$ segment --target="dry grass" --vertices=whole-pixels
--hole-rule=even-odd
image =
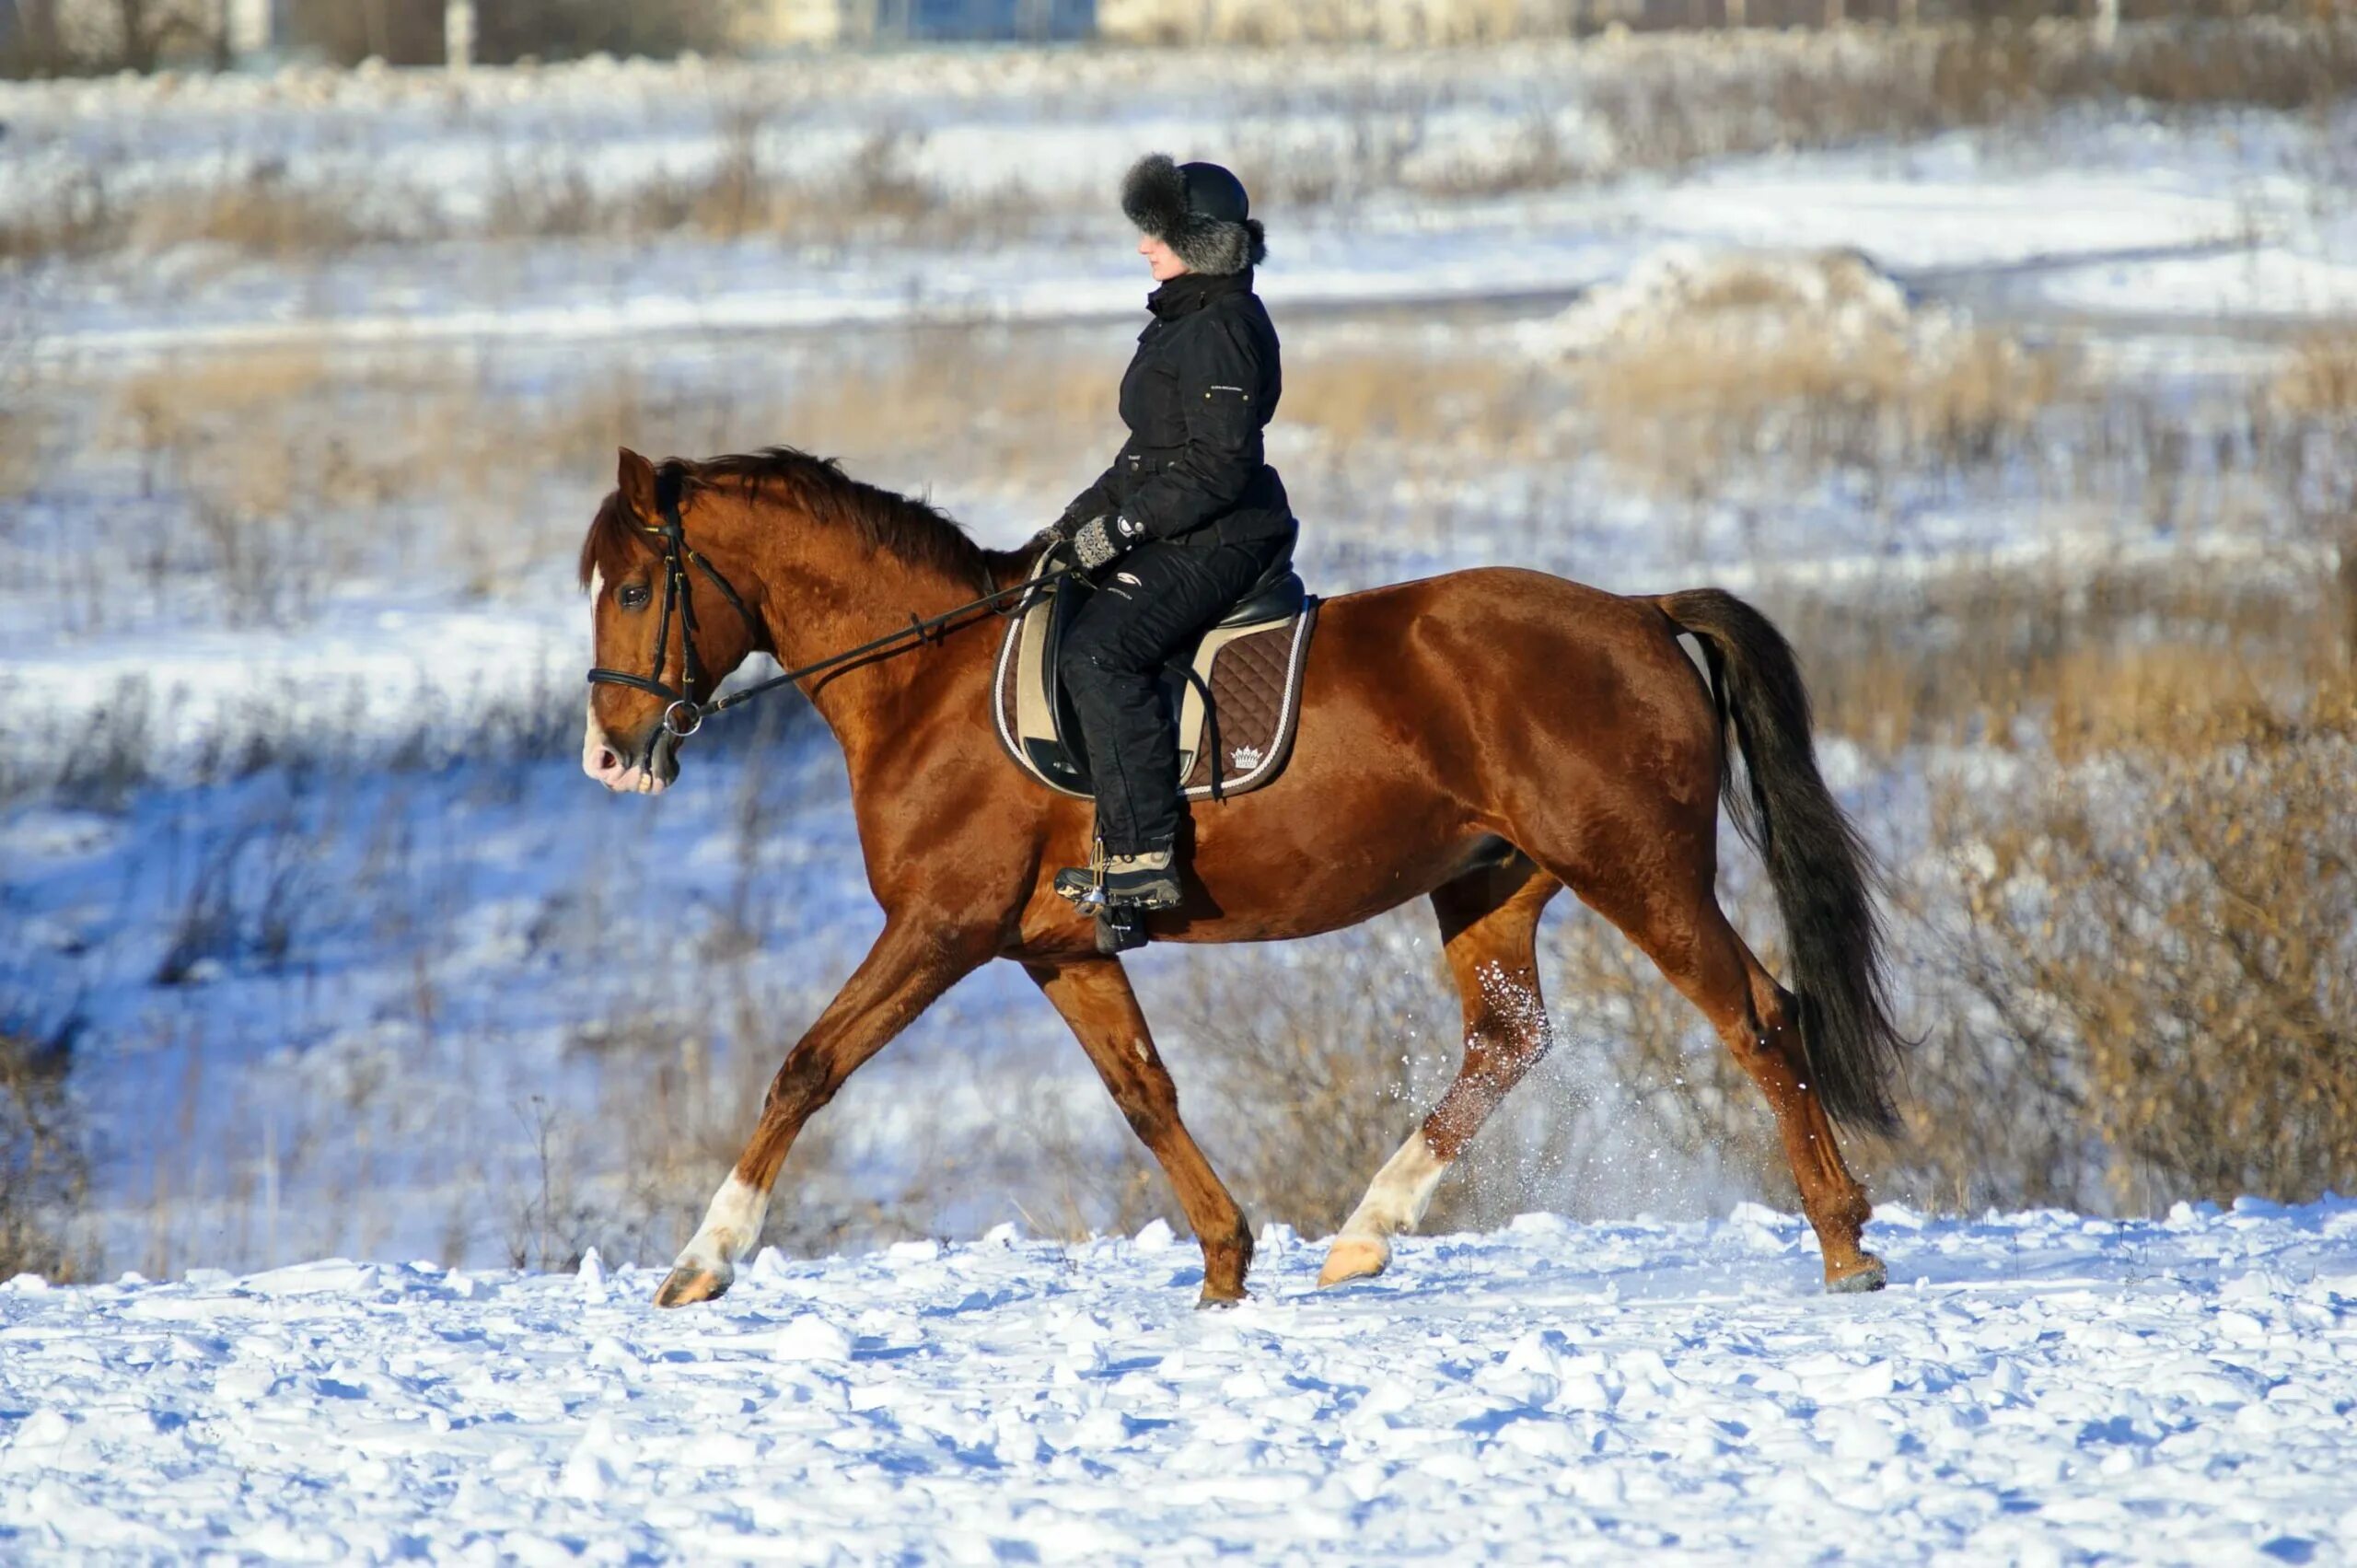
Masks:
[[[1911,299],[1863,256],[1842,251],[1696,255],[1674,249],[1648,259],[1621,282],[1601,286],[1566,311],[1553,328],[1607,452],[1624,471],[1661,492],[1706,494],[1732,471],[1765,461],[1899,471],[1983,464],[2073,388],[2059,354],[2029,350],[2006,334],[1961,321],[1944,307]]]
[[[1983,1042],[2032,1067],[2005,1090],[2014,1116],[2061,1122],[2100,1143],[2113,1200],[2131,1209],[2186,1195],[2226,1202],[2244,1192],[2299,1202],[2357,1183],[2357,860],[2349,781],[2357,761],[2357,691],[2342,679],[2294,709],[2255,700],[2189,712],[2155,704],[2131,720],[2103,756],[2038,770],[2029,786],[1992,799],[1958,790],[1941,798],[1934,818],[1943,839],[1955,845],[1968,928],[1954,956],[1956,985],[1984,1009]]]
[[[1288,366],[1279,420],[1313,432],[1343,450],[1387,449],[1410,460],[1419,452],[1477,453],[1486,459],[1545,456],[1560,443],[1549,414],[1563,401],[1539,367],[1518,355],[1380,354],[1359,352],[1304,355]]]
[[[83,1251],[70,1238],[88,1179],[87,1156],[66,1082],[73,1030],[70,1025],[37,1039],[14,1028],[0,1028],[0,1281],[29,1272],[63,1283],[79,1278]]]
[[[1269,206],[1354,203],[1375,193],[1402,193],[1422,201],[1488,198],[1780,148],[1832,146],[2000,123],[2032,129],[2054,109],[2094,99],[2181,110],[2224,103],[2326,110],[2357,86],[2357,28],[2342,17],[2183,22],[2135,28],[2108,51],[2077,20],[1815,34],[1749,29],[1738,40],[1683,33],[1609,38],[1562,54],[1561,95],[1526,104],[1517,125],[1467,145],[1447,117],[1484,87],[1470,73],[1405,82],[1379,68],[1337,80],[1328,52],[1312,48],[1301,107],[1346,122],[1341,144],[1308,152],[1278,120],[1295,87],[1274,70],[1259,75],[1254,117],[1234,127],[1232,155]],[[947,242],[1067,228],[1086,210],[1010,191],[1001,198],[926,185],[913,173],[919,130],[883,122],[831,173],[795,174],[768,166],[761,148],[791,127],[810,86],[796,68],[745,68],[713,116],[714,158],[703,169],[617,189],[576,146],[532,141],[487,147],[502,169],[481,215],[448,216],[430,191],[401,192],[398,175],[305,179],[273,162],[253,163],[242,139],[225,143],[212,184],[134,192],[95,161],[0,219],[0,257],[71,256],[201,242],[277,258],[378,242],[575,236],[768,235],[807,244],[871,239]],[[613,0],[566,0],[566,4],[482,12],[484,56],[570,54],[591,43],[621,53],[668,48],[712,30],[707,6],[622,7]],[[327,29],[338,52],[410,53],[438,44],[438,34],[398,21],[373,29],[357,14]],[[1095,89],[1109,69],[1102,54],[1050,55],[1039,67],[1051,84],[1067,70],[1076,95]],[[673,97],[701,97],[714,90],[699,70]],[[1470,29],[1483,41],[1516,30],[1492,19]],[[504,28],[540,29],[551,41],[536,46]]]
[[[2290,418],[2326,421],[2344,425],[2357,419],[2357,326],[2335,323],[2305,331],[2293,343],[2288,362],[2268,388],[2268,401],[2276,412]]]
[[[1704,336],[1662,344],[1657,353],[1615,356],[1580,371],[1585,392],[1606,434],[1607,450],[1627,473],[1669,494],[1701,494],[1738,463],[1772,453],[1790,459],[1875,468],[1928,460],[1970,462],[2022,431],[2055,399],[2063,377],[2054,357],[2023,351],[1995,333],[1980,332],[1939,362],[1929,364],[1899,342],[1852,346],[1800,336],[1778,344],[1730,351]]]

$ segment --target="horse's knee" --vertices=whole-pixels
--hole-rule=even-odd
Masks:
[[[1178,1120],[1177,1091],[1167,1075],[1156,1076],[1138,1074],[1121,1074],[1109,1085],[1117,1107],[1130,1126],[1143,1139],[1150,1140]]]
[[[798,1123],[831,1100],[838,1082],[829,1064],[816,1054],[790,1053],[773,1076],[763,1098],[763,1119],[787,1118]]]

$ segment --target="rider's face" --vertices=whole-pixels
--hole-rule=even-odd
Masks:
[[[1137,250],[1139,253],[1147,259],[1152,277],[1158,282],[1165,282],[1189,272],[1189,267],[1163,239],[1155,235],[1142,235]]]

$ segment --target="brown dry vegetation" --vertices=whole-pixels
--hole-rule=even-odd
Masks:
[[[2132,28],[2113,49],[2099,48],[2082,21],[1994,22],[1847,34],[1840,48],[1804,32],[1747,31],[1738,43],[1691,35],[1611,40],[1567,58],[1582,89],[1560,104],[1533,106],[1519,131],[1473,158],[1434,158],[1434,116],[1454,107],[1449,92],[1374,79],[1343,90],[1306,88],[1320,113],[1342,112],[1350,125],[1341,148],[1317,157],[1259,144],[1251,122],[1238,125],[1231,157],[1267,206],[1350,203],[1373,192],[1405,192],[1428,200],[1482,198],[1779,148],[1831,146],[2004,122],[2034,130],[2039,116],[2075,102],[2128,99],[2169,110],[2226,104],[2325,109],[2357,87],[2357,29],[2345,16],[2293,16]],[[304,179],[225,145],[214,184],[126,191],[100,162],[63,178],[0,219],[0,260],[205,243],[270,257],[373,243],[591,235],[631,238],[685,232],[731,238],[765,234],[798,242],[969,239],[1070,222],[1070,213],[1032,200],[988,200],[925,186],[911,170],[915,131],[881,124],[837,173],[805,177],[770,167],[760,148],[795,114],[795,80],[748,68],[712,112],[716,156],[703,171],[614,191],[567,147],[492,145],[504,171],[482,218],[447,218],[426,195],[405,201],[389,180]],[[536,8],[552,33],[628,53],[633,29],[669,27],[674,45],[707,26],[679,7],[624,7],[610,0],[573,0]],[[1554,113],[1576,107],[1595,138],[1566,145]],[[505,53],[495,38],[505,8],[482,10],[489,58]]]
[[[2294,342],[2289,361],[2274,378],[2269,389],[2271,403],[2286,415],[2329,420],[2344,426],[2357,420],[2357,326],[2335,323],[2305,331]]]
[[[78,1277],[82,1259],[69,1237],[88,1179],[85,1145],[66,1082],[69,1035],[53,1031],[51,1040],[38,1040],[0,1026],[0,1281],[29,1272],[64,1282]]]
[[[2026,351],[1999,333],[1980,331],[1938,358],[1926,357],[1894,337],[1852,345],[1804,331],[1770,344],[1734,348],[1702,335],[1670,339],[1590,363],[1576,372],[1586,399],[1600,412],[1606,450],[1628,474],[1666,494],[1707,494],[1737,462],[1772,453],[1864,468],[1903,462],[1968,462],[1990,453],[2004,437],[2020,436],[2062,389],[2066,373],[2059,355]]]

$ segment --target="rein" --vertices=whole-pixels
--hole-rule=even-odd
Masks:
[[[705,558],[686,542],[676,495],[662,501],[663,524],[640,528],[661,540],[665,562],[665,584],[652,670],[646,676],[597,666],[587,672],[588,684],[615,684],[642,691],[666,700],[661,726],[679,740],[696,735],[706,718],[777,689],[876,655],[937,639],[935,634],[959,617],[986,607],[1004,616],[1022,607],[1000,608],[1009,595],[1027,595],[1072,573],[1069,562],[1018,584],[998,589],[926,619],[911,615],[908,625],[847,650],[770,678],[725,696],[699,703],[693,695],[704,674],[695,645],[697,624],[688,568],[691,563],[704,574],[738,613],[758,645],[766,630],[726,577]],[[682,685],[676,689],[662,679],[671,621],[676,611],[682,627]]]

